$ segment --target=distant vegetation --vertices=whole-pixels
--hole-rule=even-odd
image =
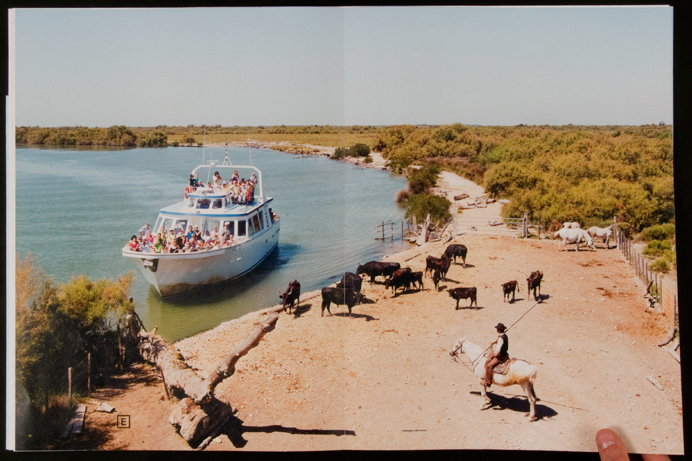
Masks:
[[[29,127],[16,127],[16,144],[60,146],[81,146],[146,147],[168,147],[167,137],[162,131],[148,128],[130,128],[123,126],[113,126],[108,128],[66,127],[51,128]]]
[[[335,159],[340,159],[346,157],[368,157],[371,151],[370,147],[366,144],[361,143],[357,143],[349,148],[343,147],[337,147],[332,158]]]
[[[471,126],[454,124],[441,126],[283,126],[233,127],[189,125],[185,127],[160,126],[147,128],[116,126],[108,128],[67,127],[63,128],[20,127],[16,129],[17,144],[131,146],[200,145],[203,140],[210,143],[257,141],[262,142],[291,142],[297,145],[285,149],[293,152],[312,153],[317,150],[308,145],[338,147],[340,154],[349,155],[356,145],[365,153],[365,147],[381,153],[393,171],[404,174],[409,166],[435,164],[481,184],[491,197],[511,200],[503,210],[506,217],[521,217],[525,211],[532,221],[550,222],[579,221],[584,226],[610,224],[614,215],[621,221],[618,227],[632,235],[652,225],[674,222],[673,157],[672,127],[664,124],[639,126]]]
[[[423,165],[434,163],[482,184],[489,196],[511,200],[504,210],[505,217],[521,217],[525,211],[532,221],[539,220],[543,223],[577,221],[585,227],[593,225],[608,225],[616,215],[623,222],[621,227],[631,233],[639,232],[645,227],[674,221],[673,158],[672,128],[666,125],[626,126],[560,126],[469,127],[459,124],[433,127],[399,126],[388,127],[374,145],[374,149],[381,152],[395,171],[403,172],[406,167],[414,164]]]

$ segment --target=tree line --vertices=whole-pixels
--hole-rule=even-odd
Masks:
[[[507,199],[511,202],[503,208],[505,217],[520,217],[526,212],[532,221],[539,220],[543,223],[577,221],[584,226],[611,224],[614,216],[618,217],[621,229],[634,234],[647,227],[674,221],[673,158],[672,127],[667,125],[625,126],[516,126],[476,127],[454,124],[442,126],[417,126],[405,125],[388,127],[374,144],[374,150],[380,151],[394,171],[403,172],[411,165],[435,164],[482,184],[490,197]]]
[[[15,141],[17,145],[73,146],[101,146],[124,147],[168,147],[168,140],[166,134],[159,130],[147,128],[131,128],[120,125],[107,128],[89,127],[53,127],[49,128],[33,127],[17,127],[15,131]]]

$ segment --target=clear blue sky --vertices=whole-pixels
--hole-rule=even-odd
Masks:
[[[16,125],[62,126],[240,125],[368,125],[461,123],[487,125],[543,124],[624,124],[673,123],[673,9],[669,7],[594,7],[580,8],[361,7],[349,8],[51,9],[16,9]]]

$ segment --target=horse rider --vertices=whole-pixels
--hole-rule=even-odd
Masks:
[[[485,363],[486,375],[486,386],[490,386],[492,383],[492,376],[493,370],[497,365],[506,361],[509,359],[508,350],[508,336],[505,334],[506,328],[502,323],[498,323],[495,327],[499,337],[489,347],[491,350]]]

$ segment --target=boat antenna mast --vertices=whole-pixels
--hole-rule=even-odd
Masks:
[[[227,166],[231,166],[230,159],[229,161],[228,154],[228,143],[226,139],[225,152],[225,157],[223,163],[223,165]]]

